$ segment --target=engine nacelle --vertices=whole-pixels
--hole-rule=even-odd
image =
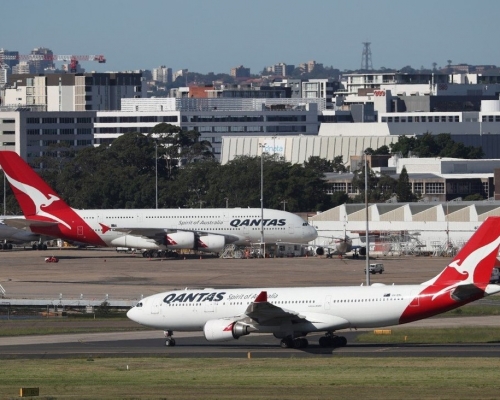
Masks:
[[[251,332],[252,328],[248,325],[228,319],[219,319],[215,320],[211,320],[207,321],[203,329],[206,340],[211,341],[227,341],[237,339],[242,336],[247,335]]]
[[[112,240],[110,243],[111,246],[120,247],[134,248],[153,249],[158,249],[160,248],[156,242],[152,239],[145,238],[140,236],[130,235],[123,235]]]
[[[321,256],[325,254],[325,252],[323,247],[317,247],[315,253],[316,251],[316,255]]]
[[[197,237],[197,250],[205,251],[210,252],[217,252],[222,250],[226,244],[224,236],[218,235],[212,235],[207,235]]]
[[[168,233],[165,237],[165,245],[170,249],[194,249],[196,241],[195,240],[195,236],[194,232],[186,232],[180,231],[173,233]]]

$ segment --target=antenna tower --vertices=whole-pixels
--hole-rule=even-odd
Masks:
[[[370,47],[371,42],[363,42],[363,48],[361,64],[361,69],[370,71],[373,70],[372,59],[372,55]]]

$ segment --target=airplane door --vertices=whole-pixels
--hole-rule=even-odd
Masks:
[[[326,310],[330,310],[331,304],[331,296],[326,296],[325,298],[324,309]]]
[[[419,290],[412,290],[410,294],[411,303],[408,305],[414,307],[418,307],[419,305]]]
[[[214,313],[215,311],[215,307],[214,302],[210,302],[212,301],[205,303],[205,313]]]
[[[84,230],[83,226],[77,226],[77,236],[83,236],[84,232]]]
[[[158,314],[160,309],[161,299],[157,300],[153,299],[151,306],[151,314]]]
[[[291,223],[288,227],[288,233],[291,235],[293,235],[295,230],[294,231],[294,227]]]

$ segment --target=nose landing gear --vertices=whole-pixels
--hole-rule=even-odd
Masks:
[[[166,339],[165,340],[165,346],[175,346],[176,343],[172,336],[173,336],[173,331],[169,330],[167,331],[165,331],[164,334]]]

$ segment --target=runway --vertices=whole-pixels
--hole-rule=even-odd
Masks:
[[[225,357],[238,358],[280,358],[330,356],[353,357],[500,357],[500,343],[476,344],[442,344],[438,345],[422,344],[363,344],[355,343],[355,338],[362,331],[339,331],[348,339],[348,346],[341,348],[321,348],[318,344],[319,334],[308,334],[309,346],[305,349],[282,349],[279,345],[279,340],[268,334],[252,334],[230,342],[207,342],[201,332],[186,333],[180,332],[174,334],[177,343],[175,347],[164,347],[163,331],[136,331],[132,332],[98,333],[10,337],[0,338],[0,359],[49,359],[83,357],[132,357],[209,358]],[[463,318],[438,318],[419,321],[410,325],[417,327],[449,327],[466,326],[472,329],[476,326],[500,326],[500,317],[465,317]]]
[[[43,262],[46,252],[18,251],[0,253],[0,283],[6,290],[4,301],[13,298],[79,297],[133,299],[172,288],[195,287],[250,287],[283,286],[358,285],[364,281],[364,260],[311,258],[232,260],[190,258],[178,260],[152,260],[117,253],[110,249],[92,250],[59,250],[52,252],[61,259],[56,265]],[[309,345],[306,349],[281,349],[279,340],[269,335],[249,335],[234,341],[221,343],[207,342],[201,332],[191,333],[175,332],[176,347],[165,347],[162,331],[128,331],[126,327],[125,332],[14,337],[0,337],[0,359],[24,358],[105,357],[141,357],[145,356],[186,357],[244,357],[261,358],[333,356],[356,357],[500,357],[500,344],[421,345],[417,344],[386,345],[358,344],[353,341],[358,332],[339,332],[349,340],[345,348],[325,349],[318,346],[319,335],[308,335]],[[399,284],[424,282],[437,274],[449,260],[445,258],[406,257],[378,259],[386,265],[384,274],[371,277],[372,283]],[[412,323],[408,327],[424,327],[481,326],[500,326],[500,316],[460,318],[433,318]]]

